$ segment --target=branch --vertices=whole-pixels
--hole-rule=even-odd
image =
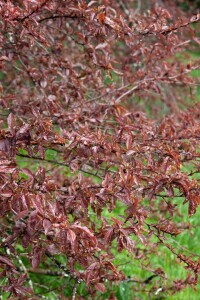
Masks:
[[[131,278],[127,278],[123,281],[126,282],[132,282],[142,284],[151,284],[149,283],[153,280],[152,279],[159,276],[158,274],[154,274],[150,276],[143,280],[139,280]]]
[[[168,81],[174,80],[181,76],[185,74],[187,74],[194,70],[196,70],[200,68],[200,65],[196,65],[198,66],[194,66],[189,69],[187,69],[182,72],[178,74],[167,77],[164,75],[155,78],[155,77],[150,78],[146,78],[137,82],[135,86],[134,86],[129,90],[124,93],[115,100],[114,103],[115,104],[119,103],[121,100],[121,99],[130,94],[136,90],[139,89],[141,84],[143,84],[151,82],[155,82],[159,80],[170,80]]]
[[[75,300],[75,298],[77,290],[78,285],[82,280],[77,277],[75,273],[72,273],[64,266],[53,256],[52,256],[47,250],[45,254],[46,254],[57,266],[58,267],[63,271],[64,271],[64,275],[65,277],[69,277],[69,276],[74,279],[75,279],[75,284],[73,288],[72,300]]]
[[[173,31],[175,31],[180,28],[187,27],[189,25],[196,23],[200,21],[200,13],[199,13],[195,16],[194,16],[188,21],[180,25],[176,25],[168,27],[168,28],[161,31],[159,32],[162,34],[167,34]]]
[[[55,271],[43,269],[36,269],[36,270],[32,268],[26,270],[30,273],[40,274],[50,276],[63,276],[67,277],[66,276],[62,271]]]
[[[73,288],[72,295],[72,299],[70,300],[75,300],[77,291],[78,283],[80,282],[76,282]]]
[[[30,17],[35,13],[37,12],[47,4],[48,1],[49,3],[49,0],[45,0],[41,5],[36,7],[36,9],[31,12],[31,13],[27,15],[22,18],[15,18],[14,20],[18,21],[23,22]]]
[[[189,25],[196,23],[200,21],[200,13],[198,13],[198,14],[194,16],[188,21],[184,22],[185,23],[169,26],[168,26],[164,29],[163,29],[156,31],[157,30],[153,31],[148,30],[139,32],[139,34],[143,35],[143,36],[151,34],[161,34],[166,35],[177,30],[181,28],[187,27]]]
[[[38,23],[41,23],[47,20],[51,20],[60,18],[64,18],[77,19],[82,19],[83,17],[83,15],[82,14],[78,15],[72,15],[68,14],[70,15],[53,15],[43,18],[39,20],[38,19]]]
[[[58,268],[62,270],[62,273],[64,277],[69,277],[69,276],[75,279],[76,279],[76,275],[71,273],[67,268],[63,265],[52,255],[47,251],[45,253],[47,257],[49,257],[55,264]]]
[[[29,158],[30,159],[38,160],[46,162],[55,164],[61,166],[68,167],[70,166],[64,163],[60,162],[59,162],[55,160],[46,159],[35,156],[30,157],[29,155],[23,154],[18,153],[16,156]],[[92,173],[93,172],[86,171],[82,169],[79,169],[80,172],[81,170],[81,172],[86,174],[91,175],[100,179],[102,179],[101,177],[96,174]]]

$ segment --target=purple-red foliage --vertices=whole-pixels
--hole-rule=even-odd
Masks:
[[[194,214],[200,202],[199,181],[192,176],[199,172],[200,106],[193,101],[197,80],[189,76],[191,71],[199,68],[199,62],[190,62],[188,51],[200,44],[195,25],[200,19],[200,15],[185,14],[175,5],[175,1],[149,1],[149,7],[140,7],[137,1],[98,1],[52,0],[12,1],[0,1],[0,30],[1,52],[0,61],[1,77],[0,180],[1,251],[0,256],[1,277],[8,278],[1,291],[10,291],[10,296],[22,298],[27,296],[34,297],[34,283],[29,282],[29,271],[43,273],[46,266],[51,272],[56,268],[76,281],[77,285],[81,281],[85,282],[91,295],[95,296],[95,290],[106,292],[105,281],[118,282],[126,280],[125,276],[113,263],[112,245],[115,241],[119,252],[125,249],[135,255],[135,259],[140,259],[142,267],[146,258],[162,243],[188,268],[188,278],[177,281],[168,290],[177,291],[188,285],[196,285],[200,263],[193,258],[184,255],[164,241],[166,235],[176,236],[189,226],[183,222],[178,224],[173,221],[183,203],[188,203],[188,215]],[[106,209],[111,213],[119,200],[124,204],[124,215],[112,217],[103,213]],[[56,253],[66,258],[66,265],[61,265],[55,257]],[[24,265],[20,257],[24,251],[30,262]],[[156,268],[154,275],[164,279],[163,271]],[[191,171],[183,172],[183,167],[190,165]],[[182,202],[175,204],[176,197],[182,197]],[[72,292],[75,300],[76,285]],[[150,117],[145,112],[147,107]]]

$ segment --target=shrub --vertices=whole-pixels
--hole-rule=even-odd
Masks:
[[[147,293],[158,295],[159,291],[174,293],[188,285],[195,286],[198,279],[199,261],[184,250],[169,243],[168,236],[175,237],[191,226],[179,215],[183,204],[187,204],[189,216],[195,213],[199,202],[199,163],[200,113],[199,104],[195,101],[197,78],[189,75],[199,68],[199,62],[190,56],[199,43],[195,24],[199,22],[200,16],[183,12],[173,1],[149,2],[148,7],[138,1],[97,1],[53,0],[11,1],[0,1],[1,27],[0,35],[1,43],[1,107],[0,172],[1,202],[0,210],[1,224],[0,266],[1,270],[1,294],[7,299],[38,299],[42,298],[53,299],[95,299],[96,295],[105,294],[105,299],[117,299],[109,283],[132,282],[135,293],[142,291],[148,282],[153,282]],[[162,268],[158,268],[150,258],[156,256],[161,245],[170,251],[187,270],[186,277],[169,283]],[[153,274],[146,279],[128,278],[114,262],[118,252],[130,253],[141,269],[146,268]]]

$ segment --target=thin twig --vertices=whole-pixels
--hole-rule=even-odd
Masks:
[[[83,18],[83,15],[69,15],[71,14],[67,15],[66,14],[64,15],[53,15],[43,18],[39,20],[38,19],[38,23],[41,23],[48,20],[52,20],[62,18],[67,18],[74,19]]]
[[[36,9],[31,12],[27,15],[22,18],[15,18],[14,20],[18,21],[23,22],[27,19],[31,17],[33,14],[37,12],[47,4],[47,2],[51,1],[49,0],[45,0],[42,4],[37,6]]]
[[[74,285],[72,293],[72,299],[70,300],[75,300],[77,291],[77,289],[79,282],[77,281]]]
[[[65,163],[59,162],[55,160],[53,160],[42,158],[35,156],[31,156],[31,157],[28,155],[18,153],[17,156],[22,157],[23,157],[36,160],[42,161],[55,164],[58,165],[66,167],[70,167]],[[81,172],[86,174],[91,175],[100,179],[102,179],[101,177],[96,174],[92,173],[93,172],[86,171],[82,169],[79,169],[80,172],[81,170]]]
[[[132,93],[136,90],[139,89],[140,85],[143,84],[156,81],[163,80],[170,80],[168,81],[174,80],[181,76],[185,74],[187,74],[194,70],[196,70],[200,68],[200,65],[196,65],[198,66],[194,66],[189,69],[187,69],[184,71],[178,74],[171,76],[167,77],[164,75],[158,77],[146,78],[142,80],[137,82],[135,86],[134,86],[129,90],[124,93],[115,100],[114,103],[115,104],[119,103],[121,100],[123,98],[128,95]]]

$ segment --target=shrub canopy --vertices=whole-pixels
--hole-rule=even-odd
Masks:
[[[172,292],[181,290],[187,285],[197,285],[200,263],[196,257],[167,242],[167,236],[175,237],[191,226],[183,219],[177,223],[175,218],[184,204],[188,206],[188,215],[194,214],[199,204],[200,195],[198,174],[199,170],[200,107],[195,98],[198,78],[189,76],[199,68],[199,61],[190,57],[199,44],[197,23],[200,19],[200,15],[184,11],[173,1],[140,1],[95,1],[55,0],[9,1],[0,1],[0,32],[1,48],[0,67],[1,91],[0,106],[1,112],[0,145],[0,202],[1,232],[0,257],[1,293],[12,299],[40,299],[39,294],[48,299],[83,299],[94,299],[100,293],[107,293],[106,299],[116,299],[109,284],[132,280],[136,292],[142,290],[154,277],[158,278],[147,292],[156,294],[160,290]],[[163,270],[157,267],[150,258],[155,257],[161,245],[172,252],[187,270],[187,276],[169,283]],[[128,278],[115,263],[115,255],[124,251],[140,263],[140,268],[150,269],[153,275],[145,280]],[[45,279],[39,288],[35,274],[63,279],[63,284],[53,289]]]

